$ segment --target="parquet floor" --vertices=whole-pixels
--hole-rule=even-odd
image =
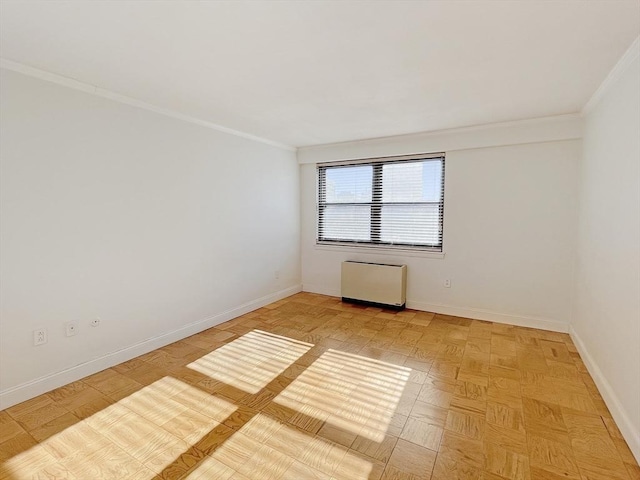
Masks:
[[[640,471],[568,335],[409,310],[398,313],[344,304],[332,297],[301,293],[0,412],[0,479],[107,479],[130,480],[170,479],[297,480],[406,480],[640,479]]]

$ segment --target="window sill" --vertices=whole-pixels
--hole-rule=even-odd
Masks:
[[[445,255],[445,252],[437,252],[414,249],[388,248],[375,246],[369,247],[361,246],[333,245],[321,244],[315,243],[315,250],[326,251],[343,252],[363,254],[382,255],[408,257],[417,257],[439,259],[444,259]]]

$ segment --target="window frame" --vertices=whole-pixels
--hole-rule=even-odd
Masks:
[[[444,231],[445,160],[445,153],[434,153],[384,157],[352,160],[348,161],[319,163],[316,168],[317,180],[316,209],[316,245],[321,248],[335,246],[344,247],[348,249],[356,247],[379,250],[408,250],[419,253],[443,255]],[[383,167],[388,164],[407,163],[414,163],[421,161],[441,161],[440,196],[439,201],[411,202],[383,202]],[[439,210],[438,217],[438,226],[439,230],[438,243],[432,245],[385,242],[381,240],[381,220],[383,206],[396,204],[419,205],[437,205]],[[370,234],[370,240],[358,240],[330,239],[322,237],[322,211],[328,207],[338,205],[368,205],[371,209],[369,226]],[[347,203],[343,202],[326,202],[326,169],[355,166],[367,165],[372,167],[371,201]]]

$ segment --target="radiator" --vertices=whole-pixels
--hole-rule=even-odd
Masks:
[[[341,278],[341,289],[342,301],[362,303],[396,309],[404,309],[406,302],[406,275],[407,269],[406,265],[390,265],[347,261],[342,263]]]

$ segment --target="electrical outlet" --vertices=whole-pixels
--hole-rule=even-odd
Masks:
[[[446,279],[445,281],[444,279],[444,287],[446,288],[450,288],[451,286],[451,281],[450,279]]]
[[[275,270],[274,275],[274,277],[277,281],[280,277],[280,272],[279,270]]]
[[[101,321],[101,319],[99,318],[94,318],[91,322],[91,326],[94,327],[98,327],[100,325]]]
[[[47,333],[46,329],[42,328],[41,329],[37,329],[33,331],[33,342],[34,346],[42,345],[43,344],[47,343]]]
[[[68,337],[77,335],[78,331],[78,322],[76,321],[65,322],[65,326],[66,336]]]

